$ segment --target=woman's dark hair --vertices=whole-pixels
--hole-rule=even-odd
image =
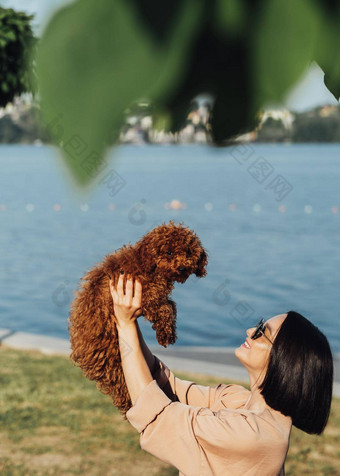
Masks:
[[[314,324],[297,312],[289,311],[278,332],[271,349],[267,371],[264,379],[259,388],[267,404],[272,408],[291,418],[294,426],[310,434],[321,434],[326,426],[329,416],[332,398],[333,380],[333,358],[327,338]]]

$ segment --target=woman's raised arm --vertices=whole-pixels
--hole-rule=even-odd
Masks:
[[[156,358],[155,357],[147,346],[145,342],[142,334],[137,321],[136,320],[136,325],[140,344],[143,354],[148,366],[151,373],[155,370],[154,367],[156,362]]]
[[[151,378],[156,381],[159,386],[170,400],[177,401],[190,405],[205,407],[211,406],[229,391],[228,385],[220,384],[213,387],[197,385],[195,382],[178,379],[169,368],[150,351],[145,342],[137,322],[137,317],[141,315],[141,287],[140,282],[136,290],[136,295],[133,297],[133,283],[132,279],[127,279],[126,290],[126,296],[124,293],[122,276],[120,276],[116,290],[110,282],[110,284],[114,305],[122,357],[122,364],[124,373],[132,400],[134,402],[138,394]],[[134,355],[129,356],[130,352],[125,352],[126,347],[131,349],[131,354],[139,354],[138,361],[130,367],[127,360],[133,360],[138,356]],[[131,385],[137,388],[129,388],[129,380]],[[128,368],[132,369],[130,374]],[[140,374],[137,373],[140,368]]]

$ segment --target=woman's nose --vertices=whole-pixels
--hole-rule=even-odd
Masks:
[[[250,337],[252,337],[250,336],[254,333],[255,327],[251,327],[253,328],[248,328],[246,332],[247,336]]]

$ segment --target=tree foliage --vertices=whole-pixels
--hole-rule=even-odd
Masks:
[[[292,140],[295,142],[300,142],[304,143],[311,142],[323,142],[325,143],[340,142],[340,109],[335,110],[330,114],[325,117],[320,117],[320,112],[319,108],[316,108],[304,114],[297,114],[295,118],[292,136]]]
[[[33,51],[37,41],[32,31],[31,22],[33,15],[28,15],[22,12],[18,12],[12,9],[5,9],[0,6],[0,107],[4,107],[16,96],[26,92],[35,92],[35,81],[33,72],[33,66],[34,58]]]
[[[325,84],[338,100],[340,93],[340,51],[339,47],[340,17],[339,3],[335,0],[206,0],[174,0],[165,3],[154,0],[101,0],[100,4],[92,0],[76,0],[56,13],[45,30],[38,52],[38,68],[39,84],[45,120],[55,140],[61,147],[68,166],[79,183],[86,184],[96,176],[104,161],[104,153],[114,130],[117,137],[124,117],[124,111],[137,101],[145,99],[152,102],[155,122],[161,118],[171,131],[176,131],[183,127],[193,98],[200,93],[209,93],[214,99],[210,122],[214,145],[226,145],[236,135],[247,131],[254,127],[259,109],[267,103],[283,101],[286,93],[300,78],[314,59],[325,72]]]

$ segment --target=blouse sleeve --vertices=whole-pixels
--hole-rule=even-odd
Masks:
[[[233,450],[233,445],[238,445],[248,430],[243,426],[247,426],[244,419],[234,415],[231,410],[230,417],[226,420],[222,413],[198,406],[192,406],[173,401],[165,395],[154,379],[144,388],[131,408],[127,411],[126,416],[129,421],[137,430],[140,434],[140,444],[142,449],[175,467],[186,476],[198,476],[203,458],[215,457],[216,451],[226,453],[228,449]]]
[[[185,404],[193,406],[207,407],[210,408],[215,402],[220,400],[229,392],[231,385],[222,384],[222,383],[212,387],[199,385],[194,382],[184,380],[177,378],[169,368],[159,359],[155,355],[155,366],[152,373],[153,378],[156,380],[158,385],[171,401],[178,401]]]

